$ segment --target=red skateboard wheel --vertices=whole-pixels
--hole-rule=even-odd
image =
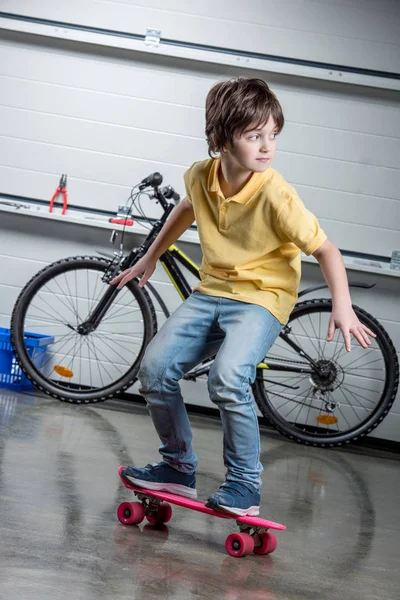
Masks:
[[[117,512],[117,515],[120,522],[125,525],[129,525],[138,524],[142,522],[145,514],[145,510],[142,504],[138,502],[124,502],[119,505]]]
[[[232,533],[226,540],[225,547],[229,555],[236,557],[244,556],[250,554],[254,549],[254,541],[251,535],[247,533]]]
[[[151,516],[150,515],[146,515],[148,522],[153,525],[166,523],[169,522],[172,516],[172,507],[166,502],[161,502],[159,506],[158,510],[156,514]]]
[[[275,535],[271,532],[266,532],[259,535],[261,542],[261,546],[254,547],[254,553],[258,555],[270,554],[276,549],[277,545],[277,539]]]

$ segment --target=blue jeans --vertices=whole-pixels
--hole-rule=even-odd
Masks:
[[[198,462],[192,446],[192,432],[178,382],[186,372],[206,358],[217,354],[209,373],[208,384],[210,399],[219,407],[223,430],[223,458],[227,470],[226,481],[247,481],[257,488],[261,486],[260,440],[257,416],[251,390],[256,374],[256,365],[262,361],[280,332],[281,324],[269,311],[261,306],[223,298],[209,296],[195,291],[168,319],[147,348],[138,376],[141,385],[140,393],[145,397],[150,414],[161,441],[160,452],[166,462],[179,471],[192,474],[196,469]]]

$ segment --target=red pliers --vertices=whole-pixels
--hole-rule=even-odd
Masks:
[[[61,214],[64,215],[66,211],[67,207],[67,188],[66,190],[67,183],[67,174],[62,174],[57,188],[50,201],[49,212],[52,212],[54,202],[60,193],[63,197],[63,206]]]

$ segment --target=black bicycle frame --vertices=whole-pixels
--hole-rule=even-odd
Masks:
[[[192,289],[188,283],[177,263],[178,261],[200,280],[199,268],[186,257],[177,247],[173,245],[159,259],[175,287],[183,300],[187,299],[192,294]]]

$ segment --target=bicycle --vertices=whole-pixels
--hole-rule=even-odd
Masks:
[[[156,172],[133,188],[130,197],[129,215],[138,198],[141,215],[150,225],[150,231],[141,245],[125,254],[123,248],[123,234],[119,253],[102,256],[74,256],[50,264],[35,275],[22,290],[15,304],[11,321],[12,344],[19,364],[23,371],[39,390],[57,399],[79,404],[101,402],[119,395],[131,387],[134,383],[145,348],[157,331],[157,318],[152,296],[157,302],[167,318],[169,313],[162,297],[149,281],[143,289],[133,280],[120,291],[109,283],[113,277],[134,264],[145,254],[160,232],[179,197],[171,186],[161,188],[162,176]],[[255,400],[265,420],[286,436],[300,443],[323,447],[339,446],[368,434],[383,420],[395,400],[399,379],[399,367],[395,348],[385,329],[373,316],[357,306],[353,306],[358,318],[377,335],[367,350],[357,346],[349,355],[337,331],[335,340],[327,344],[326,335],[332,300],[321,298],[302,301],[297,303],[267,358],[257,366],[257,376],[252,388]],[[200,279],[199,267],[176,246],[172,245],[159,259],[183,301],[191,294],[192,290],[178,263]],[[55,338],[44,363],[39,369],[30,357],[25,341],[31,335],[25,332],[39,333],[45,330]],[[154,222],[147,218],[140,205],[140,196],[143,192],[160,204],[163,211],[162,217]],[[213,356],[184,375],[185,379],[194,381],[209,372]],[[300,291],[299,298],[328,286],[319,285]],[[351,286],[367,288],[373,285],[358,283]]]

